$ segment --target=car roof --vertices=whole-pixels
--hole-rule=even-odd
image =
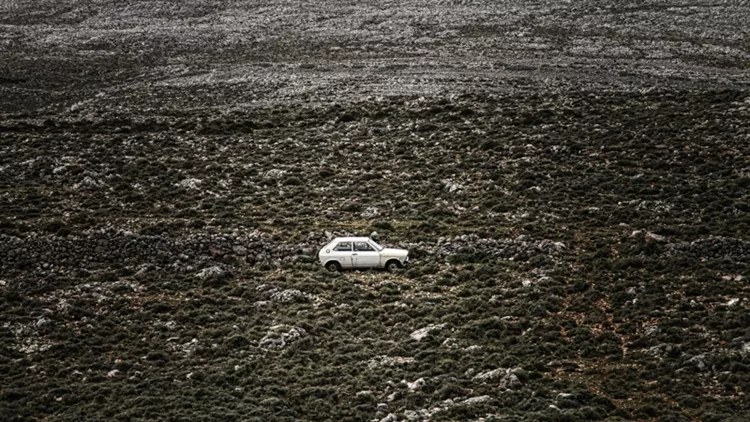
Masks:
[[[368,237],[338,237],[334,239],[330,242],[354,241],[367,241],[371,239]]]

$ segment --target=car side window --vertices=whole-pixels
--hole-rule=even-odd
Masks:
[[[351,242],[339,242],[334,249],[336,251],[350,251],[352,250],[352,246]]]
[[[357,251],[374,251],[374,249],[366,242],[355,242],[354,246],[354,250]]]

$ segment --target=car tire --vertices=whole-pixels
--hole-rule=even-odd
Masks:
[[[392,272],[402,268],[402,265],[400,261],[393,259],[395,260],[390,260],[386,262],[385,267],[386,270]]]
[[[339,262],[335,261],[330,261],[325,264],[325,267],[328,271],[333,272],[337,272],[341,271],[341,266]]]

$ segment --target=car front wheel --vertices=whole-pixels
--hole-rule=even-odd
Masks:
[[[341,265],[336,261],[329,261],[325,266],[326,269],[331,272],[337,272],[341,270]]]
[[[403,267],[402,266],[400,262],[401,261],[395,260],[391,260],[386,263],[385,268],[388,271],[395,271]]]

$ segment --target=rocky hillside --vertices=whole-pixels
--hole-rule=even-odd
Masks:
[[[741,2],[597,1],[322,1],[316,2],[47,0],[0,2],[0,420],[5,421],[455,421],[750,421],[750,76],[750,7]],[[378,271],[327,273],[316,261],[317,250],[335,235],[368,235],[376,230],[385,245],[409,248],[413,265],[394,274]]]

